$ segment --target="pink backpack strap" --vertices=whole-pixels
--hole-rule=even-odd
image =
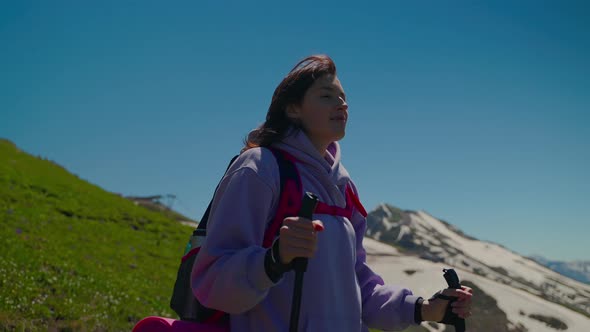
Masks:
[[[267,248],[271,246],[282,225],[283,220],[288,217],[297,215],[301,207],[301,202],[303,195],[300,175],[295,165],[296,158],[281,149],[270,148],[276,159],[279,167],[280,179],[280,197],[276,213],[273,219],[267,228],[264,236],[263,247]]]
[[[352,204],[351,209],[352,211],[353,205],[361,215],[366,218],[368,215],[364,207],[361,203],[359,198],[357,194],[355,194],[351,186],[347,185],[346,193],[347,199],[347,208],[348,206],[348,200],[350,199]]]
[[[342,207],[328,205],[322,202],[318,202],[317,207],[316,205],[315,213],[320,214],[324,214],[337,216],[341,216],[345,217],[349,219],[351,218],[352,214],[351,204],[349,203],[348,194],[347,196],[347,203],[345,208],[340,208]]]
[[[346,200],[346,206],[343,208],[335,206],[328,205],[322,202],[318,202],[315,213],[321,214],[325,214],[339,216],[343,216],[349,219],[352,217],[353,211],[356,208],[364,217],[368,216],[358,197],[353,191],[351,186],[347,185],[345,194]]]
[[[279,167],[280,179],[280,196],[276,214],[266,230],[263,241],[263,247],[267,248],[271,246],[282,225],[283,221],[286,217],[297,216],[301,207],[301,202],[303,194],[301,178],[296,166],[297,159],[285,151],[274,148],[269,148],[275,156]],[[367,213],[351,186],[347,185],[345,194],[346,200],[346,207],[331,206],[319,201],[314,213],[348,217],[349,220],[352,216],[354,208],[366,218]]]

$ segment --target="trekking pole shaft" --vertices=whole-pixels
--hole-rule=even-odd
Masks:
[[[298,324],[300,313],[301,298],[302,292],[303,276],[304,272],[296,271],[295,280],[294,290],[292,300],[290,327],[289,332],[298,332]]]
[[[313,217],[313,212],[317,206],[318,198],[312,193],[307,192],[304,196],[301,208],[299,212],[299,217],[307,218],[311,220]],[[307,272],[306,271],[308,260],[307,258],[298,257],[294,259],[294,267],[295,271]]]
[[[303,276],[307,268],[308,258],[297,257],[293,261],[295,273],[295,279],[292,302],[289,332],[297,332],[299,319],[303,285]],[[313,212],[318,203],[318,199],[314,194],[307,192],[304,197],[301,208],[299,212],[299,217],[303,217],[311,220],[313,217]]]
[[[466,328],[465,320],[463,319],[462,319],[458,321],[454,327],[455,327],[455,332],[465,332]]]

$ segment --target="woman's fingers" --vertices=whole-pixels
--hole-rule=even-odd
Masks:
[[[302,238],[303,239],[307,239],[316,238],[317,232],[321,232],[324,228],[323,223],[319,220],[315,220],[311,221],[305,218],[297,217],[290,217],[285,219],[280,231],[282,236],[284,232],[287,234],[286,236]]]
[[[461,286],[463,290],[467,291],[468,293],[472,294],[473,291],[472,288],[465,286]]]
[[[456,301],[451,304],[453,308],[452,311],[462,318],[466,318],[471,316],[472,295],[472,291],[469,287],[464,287],[467,288],[457,292],[459,296],[457,301]]]
[[[313,220],[312,223],[313,227],[316,232],[320,232],[324,230],[324,226],[322,222],[319,220]]]
[[[309,258],[313,257],[316,251],[317,246],[315,241],[309,241],[303,240],[286,237],[284,238],[280,238],[279,244],[280,248],[279,251],[282,261],[287,264],[291,262],[294,258],[299,257]]]
[[[315,231],[311,230],[305,230],[291,227],[283,226],[280,231],[280,235],[284,237],[294,238],[295,239],[308,240],[315,239],[317,236]]]
[[[471,315],[470,308],[454,308],[453,307],[452,312],[456,314],[462,318],[468,317]]]
[[[279,232],[280,238],[282,242],[291,246],[304,248],[309,247],[318,239],[312,222],[304,218],[295,217],[291,217],[285,219],[282,227]]]
[[[285,236],[281,237],[280,241],[284,241],[284,245],[292,248],[296,248],[308,250],[315,250],[317,242],[316,235],[311,238],[294,236],[288,236],[285,231]],[[280,235],[283,236],[283,234]]]
[[[443,289],[443,294],[449,296],[457,297],[460,299],[469,299],[473,296],[471,288],[464,286],[463,285],[461,289],[456,289],[448,288],[444,290]]]
[[[470,301],[456,301],[451,304],[451,305],[454,310],[457,310],[457,312],[465,312],[470,310],[471,309],[471,305]]]
[[[323,230],[323,225],[321,221],[317,220],[312,221],[308,219],[300,217],[287,217],[284,221],[279,233],[280,242],[279,240],[281,260],[286,263],[290,263],[294,257],[303,257],[310,258],[314,255],[317,248],[317,232]]]
[[[291,228],[295,228],[303,230],[316,231],[323,231],[324,227],[323,223],[319,220],[310,220],[306,218],[300,217],[288,217],[283,220],[283,225]]]
[[[474,291],[470,288],[462,285],[461,289],[454,289],[448,288],[443,290],[443,294],[448,296],[457,297],[457,300],[451,303],[452,312],[456,314],[461,318],[466,318],[471,316],[471,307],[473,292]]]

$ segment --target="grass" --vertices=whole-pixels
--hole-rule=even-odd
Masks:
[[[0,140],[0,247],[2,251],[0,258],[0,331],[129,331],[140,318],[150,315],[174,316],[168,304],[180,257],[191,230],[170,217],[138,206],[116,194],[110,193],[77,177],[53,162],[27,154],[7,140]]]

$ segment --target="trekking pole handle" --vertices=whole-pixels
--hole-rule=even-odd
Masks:
[[[461,287],[459,279],[457,274],[455,270],[453,269],[443,269],[444,275],[443,275],[450,289],[451,288],[456,289],[460,289]]]
[[[306,218],[311,220],[313,217],[313,213],[319,201],[318,197],[312,193],[306,192],[303,198],[302,204],[298,216],[301,217]],[[293,266],[296,271],[306,272],[308,260],[307,258],[299,257],[294,259]]]
[[[455,270],[453,269],[443,269],[444,275],[443,275],[449,287],[450,288],[457,289],[461,289],[461,286],[459,278]],[[464,332],[466,328],[465,319],[462,319],[457,317],[457,318],[454,325],[455,329],[456,332]]]

